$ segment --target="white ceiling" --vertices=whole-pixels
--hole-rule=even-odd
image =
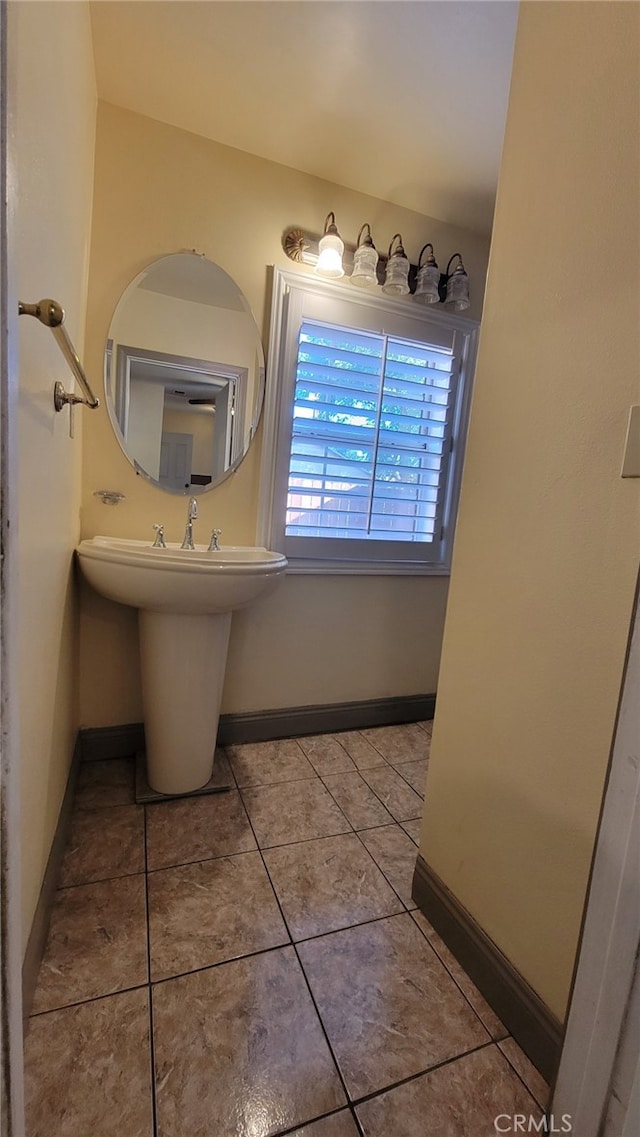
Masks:
[[[98,92],[101,99],[330,181],[482,233],[490,232],[506,113],[518,4],[507,0],[164,0],[101,0],[91,5]]]

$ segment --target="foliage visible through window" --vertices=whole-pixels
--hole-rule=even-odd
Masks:
[[[450,351],[418,342],[304,320],[299,335],[285,527],[285,536],[363,539],[379,541],[433,542],[439,529],[448,452],[453,390],[453,356]]]
[[[286,554],[291,573],[384,574],[438,574],[449,572],[477,336],[476,322],[408,301],[275,268],[260,488],[259,541]]]

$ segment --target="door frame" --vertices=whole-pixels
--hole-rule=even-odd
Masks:
[[[640,941],[640,890],[638,886],[638,859],[640,847],[640,610],[636,591],[629,643],[607,783],[603,803],[565,1037],[551,1111],[556,1118],[569,1114],[576,1137],[599,1137],[605,1119],[614,1067],[631,995]]]
[[[0,1128],[7,1137],[24,1137],[23,1042],[22,1020],[19,772],[18,715],[16,678],[17,642],[16,610],[17,588],[17,410],[18,376],[17,339],[18,304],[12,270],[13,203],[15,199],[15,117],[8,70],[10,65],[9,14],[6,0],[0,0],[0,1059]]]

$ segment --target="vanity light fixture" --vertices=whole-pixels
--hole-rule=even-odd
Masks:
[[[441,274],[434,255],[433,245],[429,242],[423,246],[419,256],[415,291],[413,295],[415,300],[426,305],[436,304],[440,302],[439,286]],[[422,258],[427,249],[430,251],[424,264],[422,264]]]
[[[372,239],[370,225],[366,223],[361,227],[358,237],[351,278],[351,283],[358,286],[374,288],[378,286],[377,267],[379,256]]]
[[[326,217],[323,237],[319,240],[318,251],[318,259],[315,269],[317,274],[333,279],[338,279],[344,275],[344,270],[342,262],[342,258],[344,251],[344,244],[339,234],[335,221],[335,214],[331,211]]]
[[[401,235],[397,233],[391,240],[386,268],[385,282],[382,286],[382,290],[385,294],[398,296],[408,294],[410,290],[408,282],[410,263],[403,248]],[[398,243],[395,249],[393,247],[396,240]]]
[[[469,290],[469,279],[464,266],[461,254],[456,252],[449,260],[444,278],[444,282],[446,289],[444,299],[445,303],[453,303],[454,310],[460,312],[468,309],[470,305]],[[450,267],[455,258],[459,258],[455,270],[450,274]]]
[[[379,255],[373,242],[370,225],[366,223],[360,228],[356,246],[343,243],[335,223],[335,216],[333,211],[326,216],[323,237],[297,228],[285,232],[282,241],[284,252],[293,261],[311,266],[322,276],[337,279],[351,272],[350,281],[359,287],[377,288],[379,274],[385,278],[381,290],[388,295],[398,297],[412,295],[418,303],[429,305],[440,303],[452,304],[455,312],[462,312],[470,307],[469,279],[460,253],[454,253],[449,259],[446,271],[441,273],[437,264],[432,243],[428,242],[421,248],[417,266],[410,264],[403,247],[401,234],[395,234],[389,247],[388,255]]]

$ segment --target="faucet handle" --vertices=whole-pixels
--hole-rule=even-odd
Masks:
[[[219,538],[222,532],[222,530],[218,528],[214,528],[212,531],[210,542],[208,547],[208,551],[219,551],[220,549]]]
[[[156,532],[156,536],[152,547],[157,548],[166,548],[166,545],[164,531],[164,524],[154,524],[153,528]]]

